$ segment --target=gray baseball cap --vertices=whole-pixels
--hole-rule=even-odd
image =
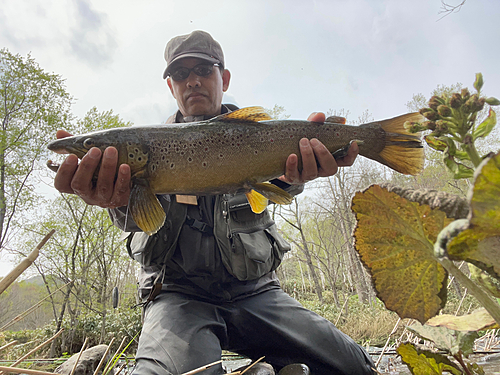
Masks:
[[[175,37],[168,42],[164,54],[167,66],[163,74],[164,80],[169,74],[169,69],[172,63],[183,58],[190,57],[199,58],[215,64],[215,62],[224,66],[224,57],[222,49],[219,43],[213,39],[209,33],[198,30],[187,35],[183,35]]]

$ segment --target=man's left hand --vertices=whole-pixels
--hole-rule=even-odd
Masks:
[[[337,173],[339,167],[350,166],[354,163],[359,151],[358,145],[354,142],[351,145],[346,156],[340,159],[336,160],[331,153],[320,141],[315,138],[310,139],[304,138],[299,141],[299,145],[302,161],[302,171],[298,170],[298,158],[296,154],[290,154],[286,162],[286,169],[285,174],[280,179],[290,184],[301,184],[315,179],[319,177],[328,177]],[[313,113],[308,117],[308,121],[322,123],[325,121],[325,113]]]

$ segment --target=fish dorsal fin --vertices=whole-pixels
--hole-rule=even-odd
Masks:
[[[344,124],[346,123],[346,118],[339,116],[328,116],[330,117],[326,118],[325,122],[331,123]]]
[[[265,110],[263,107],[257,106],[252,107],[248,107],[237,110],[236,111],[221,115],[216,118],[217,121],[231,121],[256,122],[260,121],[271,120],[272,118]]]

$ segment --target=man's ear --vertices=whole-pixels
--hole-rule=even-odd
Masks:
[[[223,92],[226,92],[228,89],[231,76],[230,71],[226,69],[225,68],[222,74],[223,86],[222,85]]]
[[[172,85],[171,79],[169,76],[167,79],[167,84],[171,92],[173,97],[176,98],[174,92]]]

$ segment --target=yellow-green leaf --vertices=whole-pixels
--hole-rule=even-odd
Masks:
[[[488,117],[480,124],[474,132],[473,138],[476,139],[480,137],[485,137],[490,134],[490,133],[496,125],[497,121],[496,117],[496,113],[490,108]]]
[[[472,332],[468,331],[464,332],[452,330],[445,327],[437,327],[426,325],[428,324],[422,325],[415,321],[411,326],[407,326],[406,328],[420,337],[427,340],[434,342],[437,348],[444,350],[453,355],[457,355],[460,351],[463,355],[468,355],[472,353],[475,339],[479,336],[476,331]]]
[[[445,357],[434,353],[418,351],[411,343],[404,343],[399,345],[396,351],[400,356],[403,362],[406,363],[412,374],[417,375],[430,375],[443,374],[443,370],[456,375],[461,375],[462,373],[458,368]]]
[[[427,144],[432,148],[438,151],[444,151],[447,147],[447,143],[445,142],[441,139],[434,136],[428,135],[424,137],[424,138]]]
[[[436,315],[446,302],[446,288],[447,272],[435,259],[433,253],[434,243],[440,231],[451,222],[442,211],[407,200],[377,185],[373,185],[364,191],[356,194],[352,202],[352,209],[356,215],[357,223],[354,235],[356,248],[362,260],[371,275],[378,296],[390,310],[394,311],[402,318],[414,318],[422,323]]]
[[[445,327],[452,330],[461,331],[478,331],[488,329],[493,329],[500,328],[498,325],[488,312],[483,308],[481,308],[468,315],[460,316],[450,315],[446,314],[438,315],[430,319],[426,323],[425,325]]]
[[[495,278],[500,279],[500,153],[485,160],[478,168],[476,175],[470,204],[471,208],[471,215],[469,228],[462,232],[449,243],[448,250],[448,254],[452,260],[464,260],[472,263],[491,274]]]

